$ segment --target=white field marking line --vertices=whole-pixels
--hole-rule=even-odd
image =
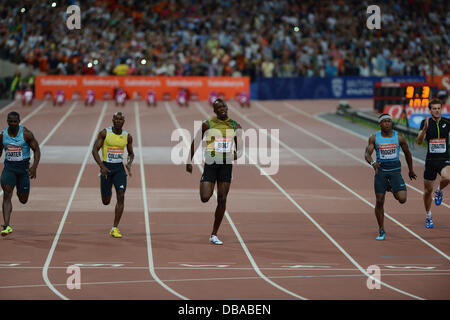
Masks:
[[[199,278],[177,279],[168,279],[163,281],[170,282],[186,282],[209,281],[219,281],[242,280],[256,280],[260,277],[227,277],[225,278]],[[329,278],[362,277],[365,275],[357,274],[354,275],[351,274],[347,275],[302,275],[280,276],[270,276],[271,279],[292,279],[294,278],[299,279],[299,278],[303,279],[312,278],[310,279],[319,278]],[[155,280],[126,280],[122,281],[100,282],[92,282],[80,283],[80,285],[111,285],[115,284],[120,285],[120,284],[145,283],[155,283]],[[437,273],[433,274],[427,273],[410,273],[400,274],[396,273],[394,274],[384,274],[381,276],[405,276],[409,277],[414,276],[450,276],[450,273]],[[0,289],[11,289],[34,288],[45,287],[44,283],[37,285],[27,285],[5,286],[0,286]],[[63,287],[67,285],[66,283],[62,284],[54,284],[54,286],[59,286]]]
[[[228,210],[225,210],[225,215],[229,223],[238,239],[240,244],[248,258],[252,266],[256,272],[260,277],[271,285],[280,290],[290,295],[303,300],[308,300],[307,298],[303,297],[292,292],[282,287],[268,278],[267,276],[263,274],[254,260],[252,256],[244,242],[240,234],[229,215]],[[165,102],[165,107],[176,128],[181,129],[181,126],[168,103],[169,102]],[[208,114],[200,108],[197,102],[195,102],[197,109],[204,115],[208,118]],[[183,140],[190,151],[188,143],[183,133]],[[203,170],[199,163],[197,166],[199,171],[203,173]],[[217,200],[217,194],[215,189],[214,191],[214,195]]]
[[[0,110],[0,114],[1,114],[10,108],[13,107],[14,103],[15,105],[16,100],[14,100],[7,105],[1,109]]]
[[[288,108],[298,113],[314,119],[331,126],[340,130],[351,134],[357,137],[367,141],[369,137],[364,137],[364,136],[352,131],[332,123],[320,118],[318,115],[320,115],[320,114],[312,116],[309,114],[301,110],[297,110],[296,108],[291,105],[287,103],[284,103]],[[425,193],[424,192],[409,184],[405,182],[406,185],[413,190],[423,195]],[[358,158],[351,154],[345,154],[347,155],[365,164],[365,165],[370,166],[370,165],[361,159]],[[412,156],[413,159],[422,164],[426,163],[421,159]],[[450,205],[443,201],[442,204],[443,205],[449,208],[450,208]],[[335,147],[332,147],[341,152],[344,153],[343,151]],[[400,154],[404,155],[403,151],[401,149]]]
[[[157,274],[156,274],[154,265],[153,258],[149,218],[149,210],[148,205],[146,183],[144,165],[143,155],[142,150],[142,140],[140,123],[139,110],[137,102],[136,101],[134,107],[135,111],[136,127],[139,152],[140,170],[141,177],[142,191],[144,210],[145,223],[146,235],[147,249],[149,270],[152,277],[164,288],[171,293],[180,298],[184,300],[189,300],[188,298],[178,293],[161,281]]]
[[[302,128],[296,124],[290,121],[278,116],[269,110],[261,106],[259,107],[273,117],[278,119],[283,122],[288,124],[298,130],[308,135],[332,148],[347,154],[331,144],[318,136],[315,136]],[[389,219],[394,222],[406,231],[425,244],[443,256],[448,260],[450,260],[450,257],[417,234],[394,218],[385,211],[385,216]],[[373,208],[375,208],[375,206],[364,198],[352,190],[336,179],[337,180],[331,179],[333,180],[348,191]],[[352,155],[348,154],[347,155],[356,160],[362,163],[367,164],[362,160]],[[321,169],[320,173],[321,172],[330,177],[332,176]],[[319,168],[318,166],[315,167]]]
[[[136,262],[109,262],[101,261],[103,262],[93,261],[66,261],[63,263],[68,263],[72,264],[77,263],[83,264],[81,263],[90,264],[133,264]]]
[[[43,147],[46,143],[58,129],[62,124],[70,115],[77,104],[77,101],[75,101],[70,108],[58,122],[46,137],[41,143],[41,144],[38,146]]]
[[[27,120],[33,116],[41,110],[45,105],[47,101],[42,102],[37,108],[36,108],[30,113],[22,119],[21,118],[21,123],[25,122]]]
[[[366,270],[359,265],[357,261],[353,259],[351,255],[346,252],[344,248],[340,246],[338,242],[321,227],[319,223],[308,214],[277,182],[269,175],[265,174],[265,177],[271,181],[290,201],[290,202],[312,222],[347,258],[350,262],[354,265],[365,275],[369,278],[393,290],[408,296],[418,299],[423,300],[423,298],[414,295],[404,291],[396,288],[373,277],[373,276],[366,272]],[[331,176],[313,163],[298,153],[283,142],[284,141],[278,140],[279,144],[295,154],[301,159],[307,163],[320,172],[327,176],[332,180],[339,184],[341,184],[338,180]],[[228,104],[236,113],[238,115],[257,128],[262,129],[259,125],[254,122],[243,115],[239,115],[235,108],[230,104]],[[260,170],[266,172],[252,159],[246,155],[249,160]],[[263,133],[267,136],[271,136],[270,137],[273,141],[274,139],[271,134]]]
[[[88,150],[86,153],[76,181],[69,199],[64,213],[59,225],[58,229],[53,241],[48,255],[42,270],[42,275],[44,280],[46,284],[56,295],[65,300],[70,300],[63,295],[57,290],[53,286],[48,277],[48,270],[55,250],[61,234],[70,209],[72,203],[75,196],[86,165],[94,143],[100,128],[101,123],[104,117],[106,110],[107,102],[104,102],[101,113],[99,117],[95,128],[92,135]]]
[[[259,269],[263,270],[280,271],[285,271],[290,273],[296,271],[312,271],[316,272],[321,271],[360,271],[356,268],[327,268],[321,267],[310,268],[312,267],[304,268],[289,267],[264,267]],[[154,269],[163,270],[229,270],[233,270],[250,271],[254,269],[251,267],[228,267],[224,268],[210,267],[157,267]],[[79,266],[80,269],[117,270],[145,270],[149,268],[147,266],[137,267],[111,267],[83,266]],[[392,268],[380,268],[380,271],[400,272],[415,272],[419,268],[415,268],[408,267],[406,264],[404,268],[398,267],[394,269]],[[23,269],[25,270],[42,269],[38,266],[30,267],[22,266],[0,266],[0,269]],[[450,269],[422,269],[419,271],[428,273],[445,272],[450,272]],[[65,270],[68,267],[48,267],[55,270],[61,269]],[[394,264],[384,264],[383,266],[396,266]],[[382,264],[373,264],[375,265],[382,266]],[[420,268],[420,265],[415,266]]]

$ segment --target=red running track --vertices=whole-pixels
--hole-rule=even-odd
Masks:
[[[449,299],[450,272],[449,211],[448,201],[439,207],[432,206],[436,229],[425,230],[422,199],[423,163],[414,161],[418,179],[408,183],[408,202],[401,206],[388,194],[385,207],[387,239],[382,242],[376,241],[377,226],[373,211],[373,172],[362,160],[367,140],[323,122],[315,117],[318,112],[335,111],[336,100],[254,102],[251,109],[240,109],[231,101],[229,115],[247,129],[279,129],[279,169],[276,175],[261,175],[258,165],[248,162],[233,167],[233,180],[227,204],[227,214],[218,233],[224,246],[214,246],[208,242],[216,203],[213,197],[206,205],[200,202],[198,191],[201,172],[196,166],[192,175],[186,173],[185,166],[172,164],[171,150],[178,142],[170,139],[178,125],[193,134],[194,123],[213,115],[211,108],[204,102],[192,102],[188,108],[179,108],[174,102],[160,102],[156,109],[130,100],[124,109],[126,120],[124,128],[133,136],[136,159],[127,186],[125,210],[120,226],[124,238],[115,240],[107,234],[112,224],[115,198],[109,206],[101,205],[98,171],[90,153],[90,146],[97,132],[111,124],[112,114],[120,108],[100,101],[92,108],[70,101],[64,107],[54,107],[49,103],[37,100],[32,108],[12,105],[0,113],[5,122],[7,110],[17,110],[21,115],[22,123],[34,133],[42,148],[42,156],[37,179],[32,181],[30,201],[24,206],[14,197],[11,223],[15,232],[0,241],[3,254],[0,263],[0,299],[208,299]],[[81,288],[70,290],[67,286],[67,268],[72,265],[80,266]],[[381,271],[381,289],[367,288],[367,267],[377,265]],[[368,101],[359,101],[364,108]]]

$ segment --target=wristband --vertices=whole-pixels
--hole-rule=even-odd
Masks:
[[[370,165],[372,166],[378,162],[375,160],[371,162]]]

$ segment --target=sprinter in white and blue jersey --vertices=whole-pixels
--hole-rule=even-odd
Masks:
[[[0,157],[5,149],[5,156],[4,167],[1,177],[1,185],[4,193],[2,206],[4,221],[3,229],[0,235],[6,236],[14,231],[10,226],[10,218],[12,210],[12,205],[11,201],[14,188],[17,187],[17,195],[21,203],[24,204],[28,201],[30,190],[30,179],[36,178],[36,172],[40,159],[40,150],[39,145],[34,137],[33,133],[26,128],[20,125],[20,115],[15,111],[8,113],[7,120],[8,125],[0,134]],[[33,164],[30,168],[30,148],[34,153],[34,159]]]
[[[407,142],[403,136],[393,129],[392,118],[389,114],[381,114],[378,120],[381,130],[372,135],[369,139],[368,145],[365,152],[365,160],[375,169],[374,184],[376,199],[375,213],[379,228],[379,232],[377,240],[385,240],[384,219],[384,209],[385,195],[386,191],[392,191],[395,198],[402,204],[406,202],[407,198],[407,193],[406,186],[401,174],[401,163],[399,159],[400,147],[403,151],[408,165],[410,179],[417,179],[413,169],[412,155],[409,150]],[[376,153],[376,160],[372,160],[372,154],[375,149]]]

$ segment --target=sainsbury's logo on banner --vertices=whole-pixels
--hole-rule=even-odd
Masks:
[[[446,91],[450,90],[450,75],[446,74],[448,75],[436,76],[428,76],[426,81],[434,83],[439,89],[448,90]]]
[[[208,80],[208,86],[211,87],[244,87],[245,85],[243,81],[239,81],[223,80]]]
[[[152,87],[159,87],[162,85],[160,80],[135,79],[131,79],[125,78],[124,82],[126,86],[133,86]]]
[[[397,119],[404,118],[404,113],[403,106],[399,105],[386,105],[383,110],[383,113],[387,113],[391,115],[393,119]],[[428,107],[416,107],[406,106],[406,111],[408,118],[412,116],[414,114],[430,114]],[[450,114],[450,105],[443,105],[442,108],[442,114]]]
[[[169,87],[202,87],[203,83],[201,80],[171,80],[167,79],[166,81],[166,85]]]
[[[84,86],[96,86],[111,87],[111,86],[115,87],[120,86],[120,84],[119,80],[111,79],[95,79],[91,78],[89,79],[83,79],[82,82]]]
[[[78,83],[77,79],[71,79],[55,78],[49,79],[41,78],[39,83],[42,85],[47,86],[67,86],[69,87],[78,85]]]

